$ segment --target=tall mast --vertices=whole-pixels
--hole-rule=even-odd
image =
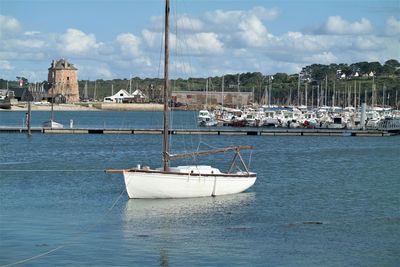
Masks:
[[[129,88],[129,94],[132,94],[132,75],[130,75]]]
[[[222,77],[222,95],[221,104],[223,108],[224,105],[224,74]]]
[[[95,80],[94,91],[93,96],[95,102],[96,100],[96,95],[97,91],[96,93],[97,89],[97,79]]]
[[[168,155],[169,151],[169,133],[168,118],[169,116],[168,111],[169,89],[169,17],[170,7],[169,0],[166,0],[165,15],[165,33],[164,48],[165,52],[164,59],[164,91],[163,95],[164,99],[164,117],[163,140],[163,167],[164,171],[169,171],[169,159]]]
[[[298,80],[297,95],[297,106],[301,105],[300,104],[299,100],[300,102],[300,72],[298,75]]]
[[[88,89],[87,80],[85,83],[84,90],[84,94],[83,98],[87,100],[89,98],[88,95]]]
[[[239,100],[240,86],[240,73],[238,73],[237,80],[237,88],[238,92],[237,99],[237,109],[241,108],[240,107],[239,104]]]
[[[308,95],[307,88],[308,90],[307,86],[308,88],[308,84],[306,81],[305,86],[305,106],[308,107]]]
[[[207,78],[206,82],[206,86],[205,101],[205,109],[208,109],[208,94],[209,82],[209,78]]]
[[[52,75],[53,79],[52,82],[53,82],[51,90],[51,121],[55,120],[54,119],[54,107],[53,109],[54,101],[54,87],[56,86],[56,82],[55,69],[53,68],[55,68],[53,65]]]

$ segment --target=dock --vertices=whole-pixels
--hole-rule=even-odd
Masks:
[[[306,129],[302,128],[290,129],[281,128],[277,129],[260,128],[254,129],[223,129],[209,128],[207,129],[171,129],[169,134],[176,135],[209,135],[232,136],[350,136],[375,137],[399,135],[400,131],[378,130],[362,130],[340,129]],[[42,134],[121,134],[144,135],[161,135],[164,131],[161,129],[138,129],[116,128],[54,128],[32,127],[30,132],[33,134],[41,133]],[[0,133],[27,133],[27,127],[0,127]]]

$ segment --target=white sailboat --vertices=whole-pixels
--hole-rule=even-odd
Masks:
[[[209,151],[205,151],[174,155],[169,153],[169,116],[168,112],[169,86],[169,0],[166,0],[165,19],[165,42],[164,83],[164,117],[163,140],[163,167],[152,169],[148,167],[141,168],[139,165],[135,168],[118,170],[106,170],[106,172],[122,172],[124,177],[126,188],[129,198],[183,198],[225,195],[233,194],[243,192],[254,184],[256,180],[256,173],[249,171],[239,152],[244,149],[252,149],[248,146],[240,146],[217,149]],[[232,150],[235,153],[229,169],[225,174],[218,169],[208,166],[198,166],[200,165],[171,167],[170,160],[190,157],[207,155],[217,153],[224,153]],[[235,166],[239,167],[241,165],[244,170],[233,172]],[[240,165],[235,163],[239,159]]]
[[[206,110],[200,110],[198,115],[197,118],[197,122],[199,126],[204,126],[208,127],[217,126],[217,121],[213,112],[211,112],[205,109]]]
[[[217,121],[215,117],[215,114],[207,109],[208,107],[208,95],[209,79],[207,79],[206,83],[206,87],[205,104],[204,109],[199,111],[199,113],[197,117],[197,120],[198,126],[203,126],[208,127],[217,126]]]

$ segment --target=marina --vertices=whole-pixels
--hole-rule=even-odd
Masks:
[[[358,130],[336,129],[255,129],[218,129],[184,129],[170,130],[170,135],[210,135],[225,136],[229,135],[264,136],[360,136],[367,137],[392,136],[400,134],[400,130]],[[122,134],[145,135],[159,135],[163,134],[163,129],[130,129],[108,128],[54,128],[32,127],[31,129],[31,133],[53,134]],[[0,133],[27,133],[28,129],[25,127],[0,127]]]

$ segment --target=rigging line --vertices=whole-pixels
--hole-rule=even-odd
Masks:
[[[182,73],[191,74],[190,76],[193,76],[193,71],[191,59],[190,55],[188,55],[188,51],[186,51],[186,57],[184,56],[186,47],[186,50],[189,46],[188,41],[191,38],[187,34],[185,30],[178,31],[178,8],[174,8],[174,16],[176,40],[175,45],[176,45],[175,50],[174,56],[176,61],[181,61],[181,69]],[[192,122],[197,120],[197,116],[193,111],[192,118]],[[194,32],[194,27],[192,22],[193,21],[189,20],[190,26]],[[193,139],[191,136],[191,147],[195,146],[194,145]],[[175,64],[175,69],[178,73],[178,64]],[[192,157],[193,162],[196,163],[196,157]],[[187,150],[185,142],[184,143],[184,149]],[[195,39],[198,39],[196,34],[194,35]],[[202,138],[199,135],[200,143]],[[189,84],[187,84],[187,89],[189,89]],[[186,140],[186,136],[182,139]],[[183,12],[184,15],[187,12]],[[180,54],[179,51],[183,51]],[[185,160],[189,162],[189,159]],[[175,5],[177,3],[174,1]],[[180,16],[183,18],[185,16]],[[197,150],[200,148],[198,146]]]
[[[181,57],[183,64],[183,68],[185,71],[186,73],[186,66],[189,71],[187,71],[187,74],[189,74],[189,77],[193,77],[192,59],[191,56],[188,55],[186,61],[189,63],[185,63],[185,59],[183,56],[183,52]],[[186,44],[186,48],[190,48],[189,47],[187,40],[191,39],[190,38],[190,36],[188,36],[184,30],[181,31],[182,35],[182,51]],[[180,2],[183,10],[182,14],[188,14],[191,12],[184,12],[188,9],[185,7],[186,3],[182,2]],[[194,27],[193,22],[190,18],[189,20],[189,24],[191,28],[192,32],[196,32]],[[197,37],[197,34],[194,34],[195,40],[196,38],[197,43],[200,43]],[[188,52],[187,50],[187,54],[190,54]],[[181,17],[184,18],[184,16]],[[177,7],[176,10],[178,9]]]
[[[161,78],[160,77],[161,68],[162,62],[162,57],[163,51],[164,37],[163,39],[165,32],[165,24],[161,33],[161,35],[160,50],[159,57],[159,61],[157,77]]]
[[[115,149],[117,145],[116,141],[115,143],[114,141],[112,145],[111,154],[107,157],[105,158],[105,162],[111,162],[112,159],[115,154]],[[121,128],[124,128],[124,123],[126,119],[126,114],[123,118],[122,122],[121,123]],[[122,133],[120,132],[119,131],[117,135],[120,135],[121,137]]]
[[[218,147],[211,145],[206,142],[201,140],[200,143],[203,144],[209,148],[215,149],[219,148]]]
[[[169,130],[175,129],[174,123],[175,117],[175,112],[173,112],[174,108],[172,98],[172,92],[177,88],[177,84],[178,80],[176,79],[171,79],[170,77],[170,89],[168,93],[168,99],[167,99],[170,112],[169,111],[170,117]],[[176,8],[172,8],[173,12],[172,15],[174,22],[175,42],[176,47],[175,47],[173,56],[171,59],[171,63],[174,61],[174,63],[178,61],[178,57],[177,53],[178,49],[178,28],[177,13]],[[174,70],[177,75],[178,73],[178,68],[177,64],[171,64]],[[174,142],[173,141],[172,135],[169,135],[169,144],[172,146]],[[176,4],[171,3],[175,6]],[[171,48],[173,48],[172,45]]]
[[[124,189],[119,195],[110,207],[111,208],[108,208],[106,212],[100,220],[98,220],[96,224],[90,225],[84,230],[75,234],[75,236],[70,238],[64,245],[61,245],[55,248],[34,256],[8,264],[4,265],[1,265],[0,267],[8,267],[22,264],[42,257],[52,253],[65,247],[72,244],[72,243],[75,239],[79,237],[78,235],[84,234],[90,232],[88,231],[92,230],[100,224],[100,222],[104,220],[109,214],[118,202],[123,194],[127,191],[125,187]]]
[[[248,169],[250,170],[250,168],[252,157],[253,150],[250,150],[250,153],[248,165]]]
[[[26,259],[15,262],[9,264],[3,265],[0,266],[2,267],[6,267],[13,266],[25,263],[33,260],[44,256],[56,251],[66,246],[67,245],[62,245],[64,246],[59,246],[51,250],[45,252],[41,254],[36,255]]]

